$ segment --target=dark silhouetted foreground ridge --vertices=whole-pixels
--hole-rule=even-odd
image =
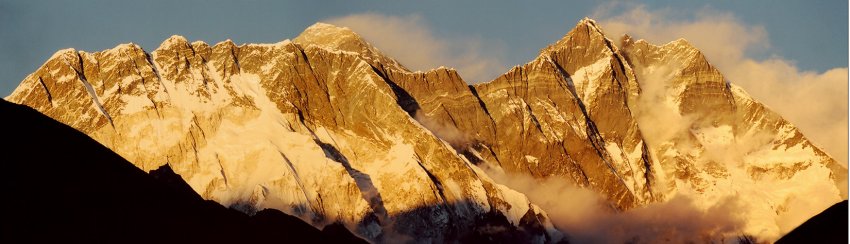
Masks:
[[[124,243],[131,242],[164,243],[182,242],[197,243],[249,243],[260,241],[295,243],[364,243],[340,225],[331,225],[320,231],[299,219],[276,210],[263,210],[250,217],[242,213],[202,199],[176,174],[166,165],[147,174],[89,137],[28,107],[0,100],[0,129],[2,133],[3,156],[0,183],[5,195],[0,206],[0,243],[43,243],[58,242],[81,243]]]
[[[848,243],[848,201],[846,200],[836,204],[810,219],[777,241],[776,244],[801,243]]]

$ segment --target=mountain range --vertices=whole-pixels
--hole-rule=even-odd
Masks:
[[[705,210],[731,199],[740,200],[740,217],[746,221],[738,230],[711,231],[706,238],[724,240],[747,234],[770,242],[833,204],[847,198],[847,168],[809,141],[797,128],[724,77],[699,50],[682,38],[660,46],[626,36],[615,44],[593,20],[583,19],[559,40],[542,49],[537,57],[485,83],[468,84],[455,69],[442,67],[425,71],[412,71],[385,54],[349,29],[318,22],[291,40],[270,44],[235,44],[229,40],[212,45],[178,36],[170,37],[151,53],[134,44],[122,44],[111,49],[93,53],[70,49],[60,50],[26,79],[5,100],[28,106],[85,134],[147,173],[167,166],[203,198],[254,216],[270,208],[299,218],[318,228],[339,223],[360,237],[373,242],[447,242],[477,240],[538,243],[570,240],[572,233],[522,192],[494,180],[493,172],[565,182],[600,195],[610,212],[626,212],[686,195]]]

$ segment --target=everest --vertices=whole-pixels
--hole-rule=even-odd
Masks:
[[[486,241],[549,243],[570,240],[570,230],[555,225],[546,211],[523,194],[489,177],[489,170],[562,181],[598,193],[613,212],[623,212],[686,195],[707,208],[730,197],[746,197],[745,223],[739,233],[773,241],[824,209],[847,198],[847,169],[808,140],[797,128],[724,77],[701,52],[682,38],[660,46],[626,36],[616,43],[592,20],[584,18],[559,40],[542,49],[531,62],[516,66],[488,83],[468,84],[455,69],[442,67],[425,71],[411,71],[347,28],[317,22],[295,38],[273,44],[236,44],[229,40],[212,45],[173,35],[150,53],[133,43],[94,53],[71,49],[59,50],[37,70],[25,78],[6,101],[28,106],[89,136],[146,172],[168,166],[202,197],[249,214],[272,208],[297,217],[318,228],[338,222],[370,242],[413,242],[428,243]]]

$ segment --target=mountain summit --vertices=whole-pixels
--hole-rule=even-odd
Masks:
[[[202,197],[251,213],[270,207],[299,217],[318,227],[337,221],[368,240],[380,242],[412,238],[421,242],[486,240],[556,242],[569,235],[570,229],[557,230],[546,213],[522,194],[492,180],[482,168],[541,178],[554,178],[600,193],[615,211],[624,211],[686,195],[708,206],[732,197],[746,197],[746,226],[710,238],[725,238],[743,233],[774,239],[832,204],[846,197],[846,190],[839,183],[847,179],[846,169],[806,139],[796,128],[724,78],[697,49],[682,40],[659,46],[627,39],[618,48],[592,19],[583,19],[559,41],[541,50],[536,59],[514,68],[490,82],[468,85],[454,69],[439,68],[424,72],[411,72],[348,29],[317,22],[294,39],[271,44],[235,44],[228,40],[212,46],[173,35],[150,54],[132,43],[95,53],[71,50],[60,51],[24,80],[7,100],[28,106],[85,133],[147,172],[168,163]]]
[[[410,71],[395,60],[386,56],[356,33],[345,27],[341,27],[319,22],[309,27],[292,41],[303,46],[312,46],[324,48],[333,51],[351,52],[363,59],[373,66],[380,70],[384,70],[388,68],[408,72]],[[384,66],[390,66],[385,69]]]

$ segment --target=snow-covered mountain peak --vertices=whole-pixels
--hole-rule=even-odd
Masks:
[[[599,28],[595,20],[592,19],[588,17],[585,17],[577,23],[577,27],[579,25],[586,25],[590,27],[596,28],[598,30]]]
[[[218,51],[219,52],[228,52],[232,56],[236,55],[235,50],[239,47],[230,39],[226,39],[226,40],[215,43],[210,49],[214,52]]]
[[[350,28],[346,27],[342,27],[327,23],[321,22],[317,22],[304,30],[301,35],[317,35],[324,36],[337,35],[341,35],[340,39],[346,38],[350,38],[354,37],[359,38],[356,33],[353,32]]]
[[[104,50],[100,52],[106,55],[121,56],[125,56],[131,53],[145,53],[142,47],[134,43],[123,43],[116,46],[110,49]],[[93,54],[82,51],[79,53]]]
[[[364,51],[372,51],[370,50],[362,50],[365,48],[372,47],[362,37],[347,27],[340,27],[333,25],[319,22],[310,26],[306,29],[297,37],[293,39],[293,41],[302,45],[314,45],[333,50],[347,51],[360,53]]]
[[[705,59],[701,51],[685,38],[679,38],[661,45],[656,45],[644,39],[633,40],[632,38],[623,39],[623,48],[628,50],[629,53],[652,53],[650,52],[670,54],[668,56],[675,56],[675,58],[680,59],[680,63],[686,63],[687,59],[698,60]],[[657,57],[657,55],[651,55],[654,61]]]
[[[184,37],[179,35],[172,35],[161,43],[157,50],[164,49],[169,49],[173,48],[177,46],[188,46],[190,45],[188,40]]]
[[[386,240],[393,231],[428,242],[451,242],[495,226],[529,239],[554,241],[559,234],[543,211],[521,194],[492,180],[479,166],[540,178],[558,179],[596,192],[615,209],[626,210],[664,201],[683,193],[706,203],[735,192],[767,192],[752,196],[752,231],[779,234],[776,218],[787,218],[789,209],[820,205],[807,202],[807,195],[827,204],[840,197],[833,181],[846,178],[846,170],[808,141],[795,127],[732,85],[690,44],[682,39],[660,46],[628,39],[619,47],[610,41],[593,20],[583,19],[565,36],[543,50],[537,58],[485,83],[467,85],[453,69],[442,68],[412,73],[347,28],[317,22],[294,39],[271,44],[235,44],[229,40],[212,45],[172,35],[150,54],[131,44],[96,53],[62,50],[24,80],[7,100],[26,105],[87,134],[146,171],[168,164],[204,197],[250,212],[263,208],[278,208],[319,226],[337,220],[370,240]]]
[[[594,45],[604,45],[613,51],[616,51],[616,46],[610,44],[611,41],[607,38],[601,28],[597,25],[595,21],[586,17],[581,20],[566,34],[560,39],[540,51],[541,55],[559,50],[581,48],[588,48],[585,44]],[[575,45],[578,43],[585,43],[581,45]]]
[[[51,56],[45,63],[49,62],[49,61],[57,58],[68,59],[72,56],[76,56],[76,49],[72,48],[65,48],[67,49],[62,49],[57,51],[53,54]]]
[[[185,51],[194,52],[193,47],[204,46],[209,46],[204,42],[200,41],[196,41],[191,44],[185,37],[178,35],[172,35],[161,43],[159,47],[152,52],[152,54],[158,53],[169,52],[180,52]]]
[[[670,43],[664,45],[674,44],[672,45],[675,45],[686,46],[694,48],[688,40],[684,38],[679,38],[675,40],[670,42]]]
[[[298,36],[291,41],[303,46],[314,46],[326,49],[332,51],[348,52],[356,54],[366,61],[371,65],[376,67],[380,70],[384,70],[388,68],[396,70],[409,72],[409,70],[395,60],[387,56],[380,51],[365,40],[359,35],[347,27],[340,27],[333,25],[319,22],[309,27]]]

